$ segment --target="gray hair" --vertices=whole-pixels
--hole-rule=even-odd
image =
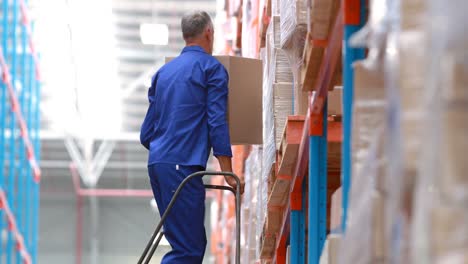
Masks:
[[[204,11],[195,11],[184,15],[181,21],[181,26],[184,40],[191,39],[199,36],[205,30],[207,26],[212,26],[212,22],[210,16]]]

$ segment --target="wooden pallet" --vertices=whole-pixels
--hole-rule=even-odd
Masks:
[[[283,135],[277,158],[279,162],[276,174],[272,173],[275,177],[270,176],[270,180],[274,178],[274,183],[271,187],[271,192],[269,193],[268,208],[261,241],[261,256],[262,260],[270,260],[275,251],[276,241],[279,232],[283,223],[284,211],[289,200],[290,186],[293,172],[302,135],[305,118],[302,116],[289,116]],[[331,199],[332,195],[341,184],[340,174],[341,164],[341,121],[335,121],[335,119],[339,120],[339,118],[330,116],[328,124],[327,163],[327,227],[330,226]]]
[[[278,175],[292,175],[295,163],[297,156],[298,149],[300,144],[305,120],[305,116],[288,116],[287,123],[284,130],[282,139],[280,147],[278,153],[278,159],[280,163],[278,170]]]
[[[334,90],[328,92],[328,115],[332,115],[335,117],[334,118],[342,116],[342,97],[343,91],[342,86],[335,86]]]
[[[266,233],[264,228],[260,242],[261,243],[260,252],[260,258],[263,259],[271,259],[274,253],[276,245],[276,235],[268,233]]]
[[[277,206],[277,207],[272,206],[268,206],[267,216],[266,220],[265,229],[268,234],[277,234],[282,223],[284,210],[284,207]]]
[[[308,27],[308,31],[311,32],[311,37],[314,39],[318,39],[323,40],[327,39],[332,28],[334,20],[335,19],[340,6],[340,0],[313,0],[310,7],[308,11],[309,16]]]
[[[318,77],[323,56],[325,51],[326,43],[313,42],[311,38],[310,31],[307,35],[304,49],[303,58],[303,64],[301,70],[302,91],[314,91],[316,82]]]
[[[268,202],[268,207],[284,207],[287,201],[290,190],[290,186],[294,167],[297,157],[298,150],[302,136],[302,132],[305,120],[305,116],[289,116],[284,130],[280,146],[278,152],[277,160],[280,160],[277,173]],[[280,222],[276,228],[279,228]]]
[[[267,192],[267,196],[270,197],[271,194],[274,186],[274,184],[276,180],[276,163],[273,163],[271,169],[270,167],[270,172],[268,176],[267,182],[268,186]]]
[[[302,90],[305,91],[313,91],[316,87],[316,83],[320,70],[325,49],[327,45],[327,40],[333,27],[333,23],[335,22],[340,5],[340,0],[314,0],[309,11],[308,31],[303,56],[303,65],[301,70]],[[328,89],[332,90],[335,85],[341,83],[341,66],[337,66],[334,73],[334,80]]]

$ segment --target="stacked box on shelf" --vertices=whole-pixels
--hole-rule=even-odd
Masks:
[[[280,0],[271,0],[272,7],[271,10],[272,12],[272,16],[280,16]]]
[[[385,112],[386,108],[383,69],[370,67],[365,62],[355,63],[355,81],[354,88],[355,94],[353,114],[352,143],[352,180],[350,196],[349,215],[346,234],[343,241],[346,248],[342,253],[342,259],[348,260],[340,263],[384,263],[387,256],[384,245],[383,230],[383,207],[382,193],[381,188],[384,174],[385,158],[383,146],[385,137]]]
[[[259,204],[258,201],[258,187],[260,180],[258,176],[261,174],[262,170],[262,150],[260,146],[253,146],[248,158],[246,159],[245,166],[245,190],[243,198],[243,212],[242,225],[243,229],[241,231],[243,235],[243,239],[244,243],[242,252],[242,263],[254,263],[257,258],[257,243],[258,239],[256,230],[257,226],[257,208]]]
[[[468,211],[466,205],[468,194],[467,162],[464,155],[468,150],[466,135],[468,131],[468,52],[468,36],[464,33],[468,24],[460,7],[467,4],[463,1],[403,1],[401,7],[394,8],[392,1],[375,1],[371,2],[370,26],[366,29],[368,44],[372,49],[366,62],[357,64],[355,70],[355,98],[353,118],[353,175],[347,231],[343,241],[343,252],[341,263],[468,263]],[[389,22],[400,25],[397,18],[401,18],[401,27],[393,27]],[[388,47],[396,48],[390,53]]]
[[[304,0],[280,0],[280,6],[281,28],[281,47],[286,49],[292,47],[294,44],[297,33],[302,34],[305,32],[307,25],[307,9],[304,5]]]
[[[303,63],[300,76],[303,85],[302,88],[305,91],[311,91],[315,89],[315,85],[319,72],[321,63],[325,50],[325,45],[323,44],[328,38],[333,27],[333,24],[340,6],[340,0],[316,0],[314,1],[308,1],[308,6],[307,10],[308,18],[307,20],[308,24],[308,31],[303,56]],[[337,77],[341,75],[341,71],[339,66],[334,74]],[[328,89],[330,90],[334,86],[340,83],[335,83]]]
[[[263,85],[263,143],[262,166],[261,176],[258,191],[258,200],[259,202],[257,219],[258,219],[256,232],[260,242],[257,249],[257,256],[260,256],[261,251],[265,235],[263,231],[267,212],[268,192],[272,173],[274,170],[276,160],[275,157],[276,154],[274,126],[274,106],[273,81],[270,76],[275,75],[274,70],[269,67],[272,63],[272,57],[265,53],[264,64],[264,72],[263,76],[264,80]],[[269,28],[267,32],[267,38],[271,33],[271,28]],[[267,48],[269,47],[267,42]]]
[[[274,90],[274,104],[275,126],[275,140],[277,149],[279,148],[281,143],[286,123],[288,116],[292,114],[292,83],[276,83],[273,88]]]
[[[423,54],[427,66],[422,74],[424,81],[425,95],[422,99],[423,107],[423,142],[431,142],[421,145],[422,159],[419,165],[418,187],[415,208],[415,228],[412,234],[416,238],[417,251],[413,253],[413,262],[417,260],[417,254],[421,255],[421,260],[427,263],[468,263],[468,187],[467,160],[468,142],[466,138],[468,131],[468,38],[466,31],[468,24],[464,15],[466,7],[466,1],[455,1],[447,2],[425,1],[429,11],[427,17],[422,21],[427,21],[426,26],[415,23],[407,23],[413,26],[426,31],[427,36],[422,43],[426,48]],[[416,13],[414,7],[410,13]],[[434,19],[443,18],[442,20],[432,21]]]
[[[274,16],[272,20],[270,33],[267,46],[270,48],[271,59],[270,68],[271,66],[269,78],[271,81],[273,93],[274,115],[275,142],[277,147],[279,146],[281,138],[286,122],[287,116],[293,114],[292,107],[293,109],[293,77],[288,58],[285,51],[279,48],[280,44],[280,36],[281,32],[280,27],[280,20],[278,16]]]
[[[281,28],[281,46],[286,53],[293,76],[294,90],[294,114],[299,115],[307,114],[306,113],[308,106],[308,93],[302,91],[302,81],[300,77],[300,71],[302,63],[302,58],[307,28],[307,12],[306,3],[302,0],[280,0]]]
[[[264,65],[264,80],[263,101],[264,113],[263,117],[264,127],[264,147],[262,179],[263,188],[260,190],[263,202],[267,205],[268,198],[276,178],[276,154],[280,139],[280,136],[284,129],[286,121],[288,115],[292,114],[292,96],[293,98],[292,84],[293,78],[288,59],[284,51],[280,47],[280,21],[279,16],[273,16],[267,31],[266,38]],[[275,235],[263,227],[260,242],[261,258],[270,255]],[[267,224],[266,213],[266,207],[262,207],[261,218],[263,224]]]
[[[278,83],[291,83],[292,85],[293,77],[292,73],[287,56],[284,50],[276,48],[272,50],[272,56],[273,62],[271,66],[274,67],[272,72],[275,73],[271,76],[273,83],[272,81],[273,84]],[[291,91],[291,96],[292,94],[292,89]]]

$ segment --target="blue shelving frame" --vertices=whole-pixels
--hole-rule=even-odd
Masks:
[[[343,51],[343,132],[342,155],[342,205],[343,209],[342,218],[342,232],[346,232],[346,226],[348,211],[349,199],[348,199],[351,186],[352,171],[351,164],[351,155],[352,151],[351,147],[352,129],[352,115],[354,92],[354,71],[351,65],[357,60],[365,59],[365,50],[362,48],[354,48],[350,46],[350,37],[365,25],[367,13],[366,0],[344,0],[345,7],[344,32],[343,38],[344,42]]]
[[[282,252],[286,239],[289,238],[290,252],[290,263],[299,264],[305,263],[318,264],[320,259],[326,238],[327,208],[327,145],[328,141],[327,98],[328,88],[331,84],[337,63],[343,63],[343,118],[341,180],[343,188],[343,197],[342,232],[346,232],[346,225],[348,206],[348,198],[351,185],[351,137],[353,90],[353,61],[365,58],[365,50],[353,48],[349,45],[349,38],[356,32],[362,28],[367,19],[367,0],[342,0],[341,7],[335,22],[332,34],[328,40],[318,79],[315,88],[315,94],[310,96],[310,104],[299,149],[297,163],[293,174],[289,208],[291,212],[290,217],[285,219],[278,236],[277,247],[277,252]],[[284,263],[284,258],[279,258],[275,255],[274,260]],[[343,61],[338,61],[339,52],[342,52]],[[307,234],[307,249],[305,239],[305,234]]]
[[[0,242],[0,263],[25,263],[18,246],[14,232],[21,234],[24,244],[24,250],[28,252],[31,259],[30,263],[37,263],[38,226],[39,214],[39,182],[34,176],[33,167],[30,161],[33,155],[36,163],[39,161],[40,149],[39,131],[40,127],[40,84],[36,70],[36,66],[29,42],[29,34],[33,25],[25,23],[25,9],[21,7],[26,6],[27,0],[2,0],[0,6],[0,28],[2,39],[0,44],[3,57],[8,67],[10,79],[18,103],[18,107],[27,129],[26,133],[21,131],[16,115],[13,101],[8,92],[5,76],[5,69],[1,69],[2,75],[0,82],[0,146],[1,150],[0,155],[0,187],[4,192],[4,196],[12,215],[8,219],[3,203],[0,212],[0,229],[8,231],[6,243]],[[33,148],[33,153],[27,152],[25,137],[28,138]],[[13,217],[16,230],[11,229]]]

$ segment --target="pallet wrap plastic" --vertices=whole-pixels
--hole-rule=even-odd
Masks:
[[[268,65],[264,64],[263,100],[263,143],[262,166],[262,172],[260,176],[260,180],[258,192],[258,198],[259,204],[258,208],[257,237],[261,238],[263,233],[263,226],[265,222],[267,212],[268,192],[269,182],[271,181],[270,177],[274,168],[276,157],[275,134],[274,109],[273,78],[270,76],[275,74],[275,71],[268,70]],[[260,248],[258,248],[258,256],[260,252]]]
[[[342,245],[340,263],[468,263],[468,183],[466,154],[468,147],[466,136],[468,132],[468,36],[465,31],[468,24],[464,12],[468,7],[468,2],[461,0],[450,1],[424,0],[379,1],[375,0],[370,3],[370,14],[367,26],[354,36],[353,44],[369,47],[366,62],[355,65],[355,93],[353,115],[353,133],[352,137],[353,171],[347,229]],[[362,94],[360,83],[373,83],[377,76],[380,89],[374,89]],[[370,100],[369,95],[381,92],[379,101]]]
[[[412,255],[412,262],[441,264],[452,263],[468,263],[468,163],[465,155],[468,151],[468,100],[468,37],[466,29],[468,25],[465,15],[468,5],[466,1],[457,0],[446,2],[432,0],[427,2],[428,13],[426,25],[422,29],[427,31],[425,55],[427,61],[423,79],[425,88],[425,96],[421,98],[424,108],[423,141],[428,142],[422,146],[422,159],[419,165],[420,178],[418,176],[414,215]]]
[[[281,22],[280,20],[281,30],[281,47],[286,56],[289,63],[289,68],[292,73],[293,80],[291,81],[294,85],[293,95],[294,101],[294,114],[306,114],[307,109],[308,93],[302,91],[301,76],[301,70],[303,53],[307,31],[307,12],[306,3],[302,0],[281,0],[280,4]]]
[[[261,238],[257,236],[258,220],[257,210],[259,205],[259,195],[258,188],[260,181],[260,176],[262,172],[262,146],[253,146],[248,158],[246,159],[245,166],[245,190],[243,198],[242,211],[243,215],[242,216],[242,249],[241,263],[254,264],[258,258],[257,253],[257,242]]]
[[[365,61],[355,64],[355,99],[353,109],[352,148],[352,185],[349,200],[349,215],[347,223],[347,231],[343,239],[343,246],[341,252],[341,263],[379,263],[385,256],[383,228],[383,207],[382,186],[386,161],[384,157],[385,121],[385,111],[386,107],[383,77],[383,72],[381,68],[374,68]]]
[[[307,10],[303,0],[280,0],[280,6],[281,28],[281,48],[289,48],[293,44],[294,40],[294,36],[298,30],[307,31]]]
[[[352,178],[348,212],[347,227],[341,246],[339,262],[343,264],[348,263],[362,264],[367,263],[390,263],[390,235],[388,229],[390,225],[388,201],[394,198],[388,195],[392,188],[399,188],[394,184],[386,184],[389,177],[389,153],[390,137],[389,121],[390,111],[387,85],[388,69],[385,58],[386,37],[389,31],[390,24],[395,22],[388,12],[387,2],[374,0],[370,4],[370,15],[367,25],[351,39],[352,45],[368,47],[368,55],[366,59],[354,64],[354,93],[352,133]]]

